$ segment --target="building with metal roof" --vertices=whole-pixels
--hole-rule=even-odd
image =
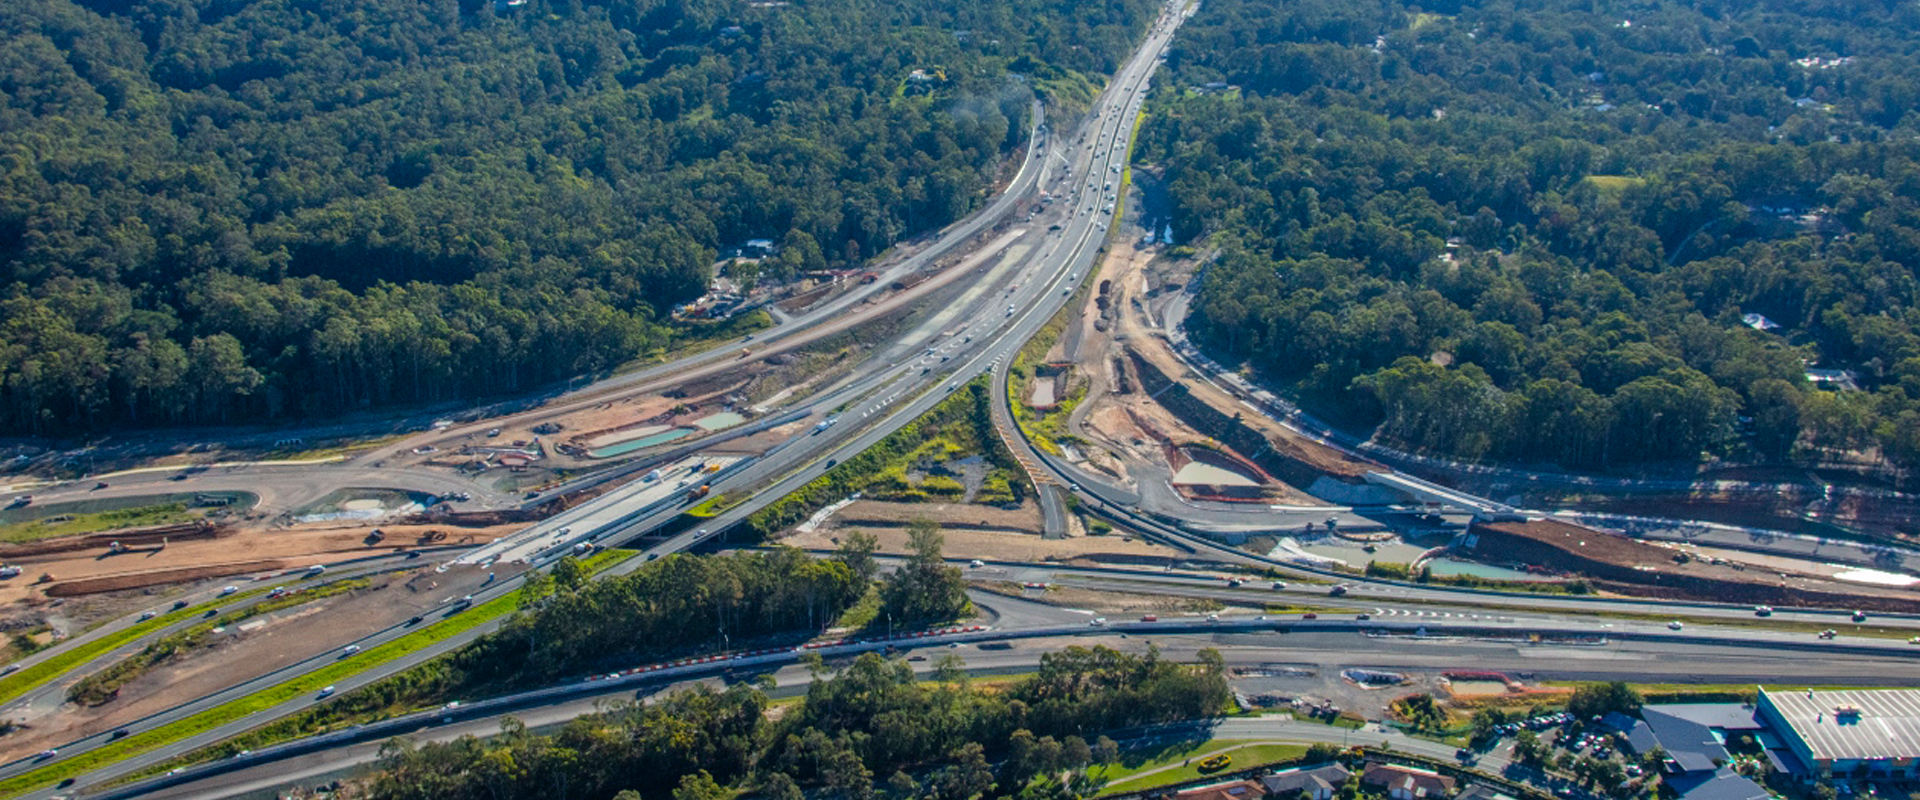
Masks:
[[[1872,778],[1906,779],[1920,776],[1920,689],[1767,691],[1763,686],[1758,695],[1757,714],[1784,742],[1811,777]]]
[[[1722,767],[1712,772],[1694,773],[1669,778],[1666,784],[1683,800],[1770,800],[1773,796],[1766,788],[1728,768]]]
[[[1669,771],[1679,773],[1713,772],[1730,759],[1722,739],[1707,726],[1683,716],[1665,713],[1660,706],[1647,706],[1642,709],[1642,721],[1633,726],[1626,735],[1629,746],[1638,754],[1645,754],[1657,748],[1665,752]]]

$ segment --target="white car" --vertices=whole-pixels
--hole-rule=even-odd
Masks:
[[[317,695],[317,699],[322,699],[330,696],[335,693],[336,687],[332,685],[328,685],[319,690]]]
[[[1099,627],[1107,625],[1104,617],[1097,617],[1089,621],[1089,626]]]
[[[219,597],[225,597],[236,593],[238,590],[237,586],[229,585],[222,588],[218,594]]]
[[[969,566],[974,568],[985,567],[985,562],[979,559],[975,559],[970,562]]]
[[[361,651],[361,647],[358,645],[349,645],[342,650],[342,657],[350,656],[356,654]]]
[[[1682,630],[1684,626],[1682,622],[1676,620],[1668,623],[1668,629],[1676,631]]]

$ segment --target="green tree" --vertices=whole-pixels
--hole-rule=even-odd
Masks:
[[[878,549],[878,538],[869,532],[853,530],[847,533],[834,552],[834,558],[846,565],[860,581],[864,583],[872,580],[879,569],[873,555]]]
[[[1628,715],[1637,715],[1643,704],[1641,697],[1627,683],[1616,681],[1607,683],[1589,683],[1577,687],[1568,702],[1567,709],[1576,719],[1586,721],[1615,712]]]
[[[894,625],[946,622],[970,614],[971,604],[966,596],[964,575],[960,569],[946,565],[942,558],[943,538],[936,523],[919,517],[908,524],[908,534],[914,553],[908,562],[892,574],[883,589],[883,604]]]

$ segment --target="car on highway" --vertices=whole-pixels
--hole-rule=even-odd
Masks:
[[[1371,615],[1368,613],[1361,613],[1356,616],[1357,620],[1365,621],[1371,619]]]
[[[975,559],[970,561],[969,566],[972,568],[979,568],[985,566],[985,562],[983,560]]]
[[[1865,611],[1855,610],[1851,616],[1851,620],[1856,623],[1866,622],[1867,617]]]
[[[1271,585],[1271,590],[1283,590],[1287,588],[1288,584],[1283,581],[1274,581]]]
[[[1228,579],[1225,585],[1229,588],[1236,588],[1243,585],[1244,581],[1240,579]]]
[[[14,499],[8,506],[8,508],[18,508],[30,505],[33,501],[32,495],[23,495]]]
[[[109,483],[104,481],[96,483],[93,488],[95,490],[105,489],[109,487]]]
[[[342,658],[354,655],[360,652],[362,648],[358,644],[354,645],[349,645],[342,650],[341,655]]]
[[[1147,614],[1140,617],[1140,622],[1157,622],[1158,620],[1157,615]]]
[[[238,591],[237,586],[229,585],[221,589],[217,596],[222,597],[230,596]]]
[[[1091,619],[1088,624],[1095,627],[1102,627],[1107,624],[1107,620],[1103,617],[1096,617]]]
[[[158,612],[149,610],[149,611],[144,612],[139,616],[138,621],[144,622],[155,618],[158,614]]]
[[[1343,596],[1349,591],[1345,585],[1335,585],[1329,589],[1329,595],[1334,597]]]
[[[1771,606],[1762,605],[1754,607],[1754,612],[1756,616],[1765,617],[1771,616],[1773,612],[1773,608]]]
[[[333,695],[336,691],[336,687],[332,685],[328,685],[318,691],[316,699],[323,699]]]
[[[1317,619],[1317,613],[1313,612],[1306,612],[1301,615],[1302,620],[1312,620]]]
[[[1684,626],[1682,622],[1677,620],[1668,622],[1668,628],[1674,631],[1678,631],[1682,630]]]
[[[37,760],[45,760],[50,759],[58,755],[58,748],[50,748],[40,752],[36,757]]]

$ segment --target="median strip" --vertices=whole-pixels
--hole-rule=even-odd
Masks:
[[[0,703],[8,702],[37,689],[97,657],[153,632],[202,613],[209,607],[248,599],[267,590],[255,589],[247,592],[168,612],[154,618],[75,646],[4,678],[0,678]]]
[[[0,797],[12,797],[205,732],[271,708],[347,678],[414,653],[512,612],[518,601],[518,594],[510,593],[399,638],[371,648],[355,656],[182,719],[76,755],[67,759],[0,781]]]
[[[290,699],[421,650],[510,613],[516,607],[521,595],[515,591],[371,649],[361,654],[174,723],[77,756],[71,760],[0,782],[0,797],[9,797],[31,788],[14,784],[51,769],[44,781],[76,776],[97,766],[160,747],[272,707]],[[587,575],[595,575],[638,555],[634,549],[606,548],[580,562]],[[171,768],[207,761],[213,744],[116,780],[135,780],[164,772]],[[296,737],[287,737],[248,744],[254,748]]]

